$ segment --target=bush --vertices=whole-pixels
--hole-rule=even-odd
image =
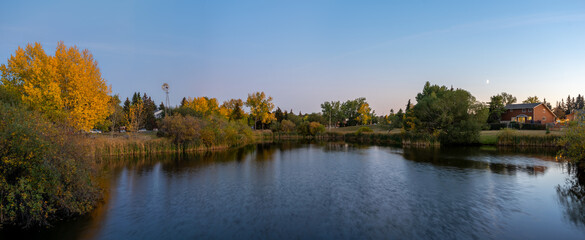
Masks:
[[[325,128],[321,123],[315,122],[310,122],[309,125],[309,131],[310,135],[315,136],[319,133],[325,132]]]
[[[281,125],[281,127],[282,131],[286,132],[290,132],[294,130],[296,126],[294,122],[287,120],[282,120]]]
[[[522,124],[521,129],[524,130],[546,130],[546,125],[544,124],[534,123],[536,124]]]
[[[489,130],[499,130],[503,129],[507,127],[507,124],[505,123],[493,123],[489,124]]]
[[[100,190],[94,182],[93,168],[86,154],[79,138],[71,129],[48,122],[38,114],[25,110],[21,106],[7,103],[0,101],[0,166],[0,224],[14,225],[26,228],[36,226],[47,226],[51,220],[87,213],[92,209],[100,198]]]
[[[366,132],[372,132],[374,131],[370,128],[366,126],[363,126],[359,128],[356,132],[358,134],[360,134]]]
[[[221,146],[234,146],[247,144],[253,142],[253,134],[251,130],[244,121],[229,121],[223,117],[211,116],[207,118],[197,118],[190,116],[173,115],[175,116],[164,117],[158,135],[164,137],[170,138],[177,147],[185,149],[188,144],[203,145],[206,147]]]
[[[580,114],[579,116],[576,117],[577,121],[571,122],[569,126],[566,130],[564,136],[560,139],[559,143],[564,147],[559,153],[560,157],[568,159],[574,162],[581,162],[585,161],[585,121]]]

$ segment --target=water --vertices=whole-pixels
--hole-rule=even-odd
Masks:
[[[329,144],[292,144],[262,145],[227,152],[179,157],[170,155],[148,158],[126,160],[109,173],[107,202],[89,216],[59,224],[49,231],[10,232],[0,235],[2,239],[14,236],[50,239],[316,239],[585,239],[585,206],[574,195],[575,186],[580,186],[569,173],[566,165],[545,154],[508,153],[492,148],[408,149],[327,143]]]

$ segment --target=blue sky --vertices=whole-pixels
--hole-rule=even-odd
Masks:
[[[520,101],[534,95],[553,103],[570,95],[585,94],[585,1],[286,1],[3,1],[0,5],[0,63],[4,63],[17,48],[31,42],[40,42],[51,55],[58,41],[90,50],[99,63],[103,76],[112,87],[113,92],[124,98],[136,91],[145,92],[160,103],[165,98],[160,86],[165,82],[170,83],[171,105],[177,105],[182,97],[210,96],[222,101],[232,98],[246,98],[248,93],[263,91],[272,96],[275,104],[285,110],[319,112],[321,102],[365,97],[377,114],[387,114],[390,108],[401,108],[420,91],[426,81],[468,90],[481,101],[489,101],[490,96],[503,92],[511,93]]]

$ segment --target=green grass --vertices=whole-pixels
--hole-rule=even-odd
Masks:
[[[481,135],[480,133],[480,144],[485,145],[496,145],[497,141],[497,135],[495,134],[483,134],[483,131]]]

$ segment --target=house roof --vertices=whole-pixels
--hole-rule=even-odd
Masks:
[[[505,109],[532,109],[537,106],[543,103],[529,103],[527,104],[510,104],[505,106]]]

